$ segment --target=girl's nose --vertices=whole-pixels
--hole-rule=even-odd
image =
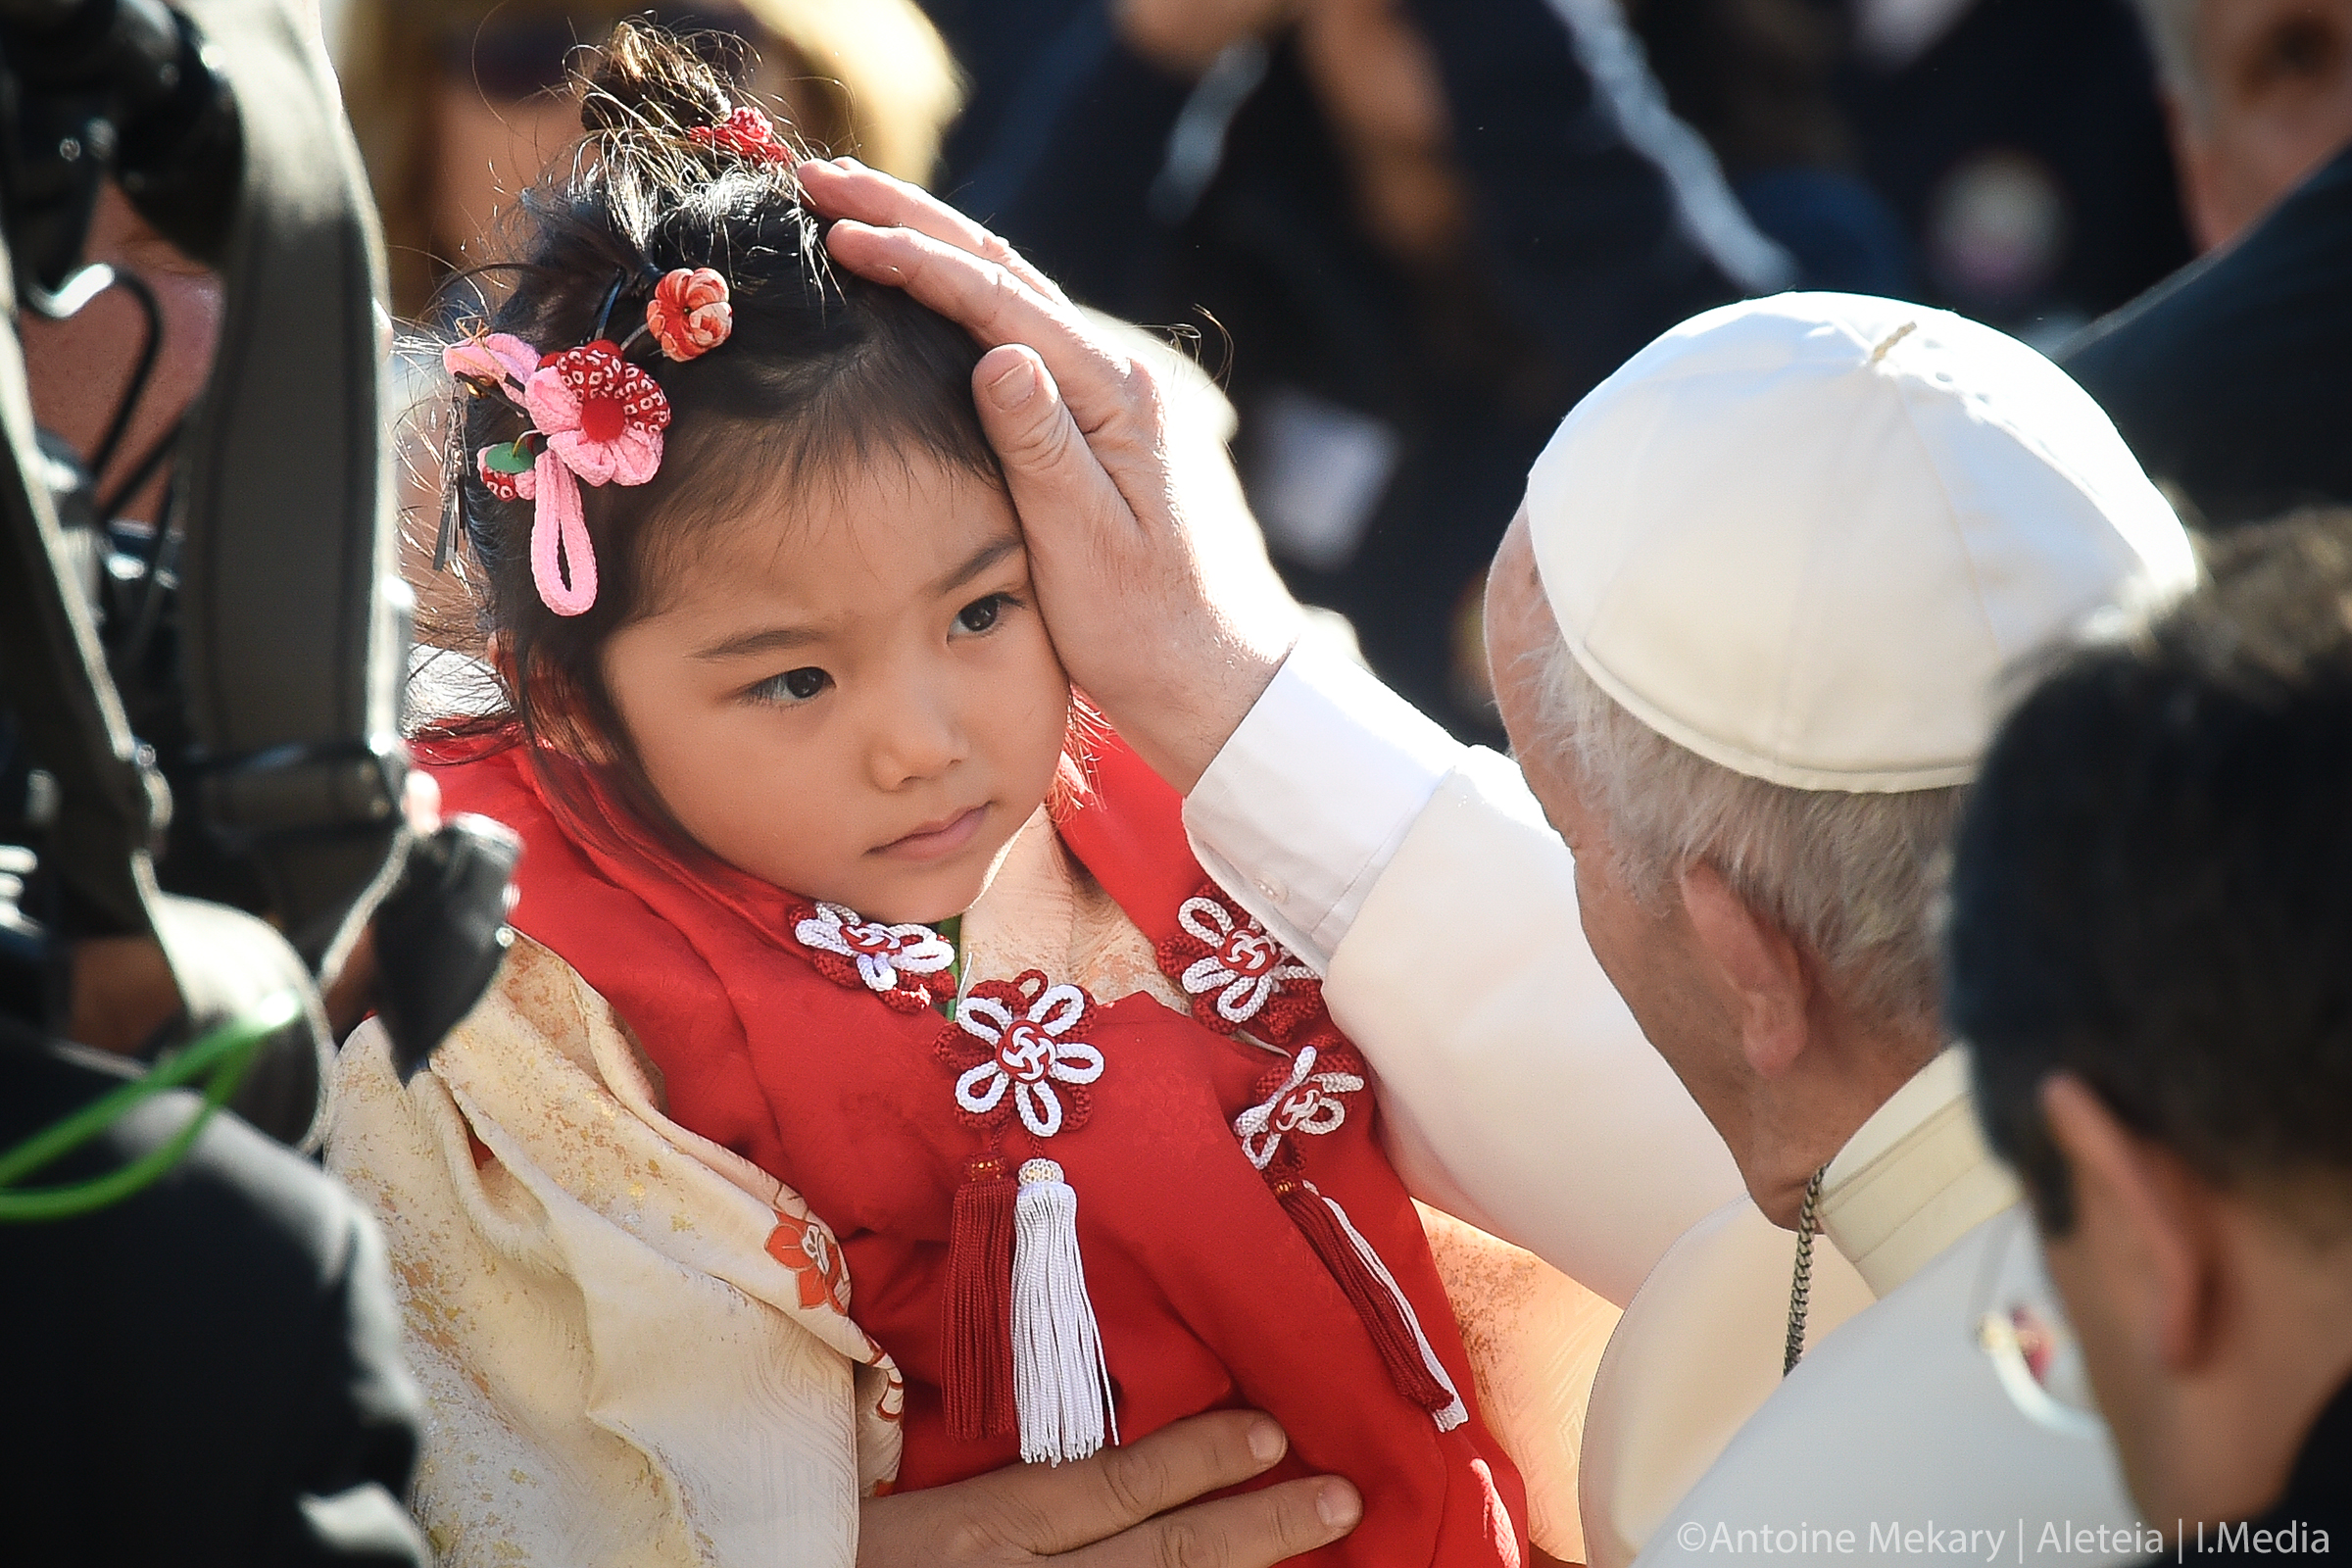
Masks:
[[[904,684],[882,705],[872,729],[867,761],[874,784],[882,790],[893,790],[936,776],[969,756],[968,731],[948,693],[913,682]]]

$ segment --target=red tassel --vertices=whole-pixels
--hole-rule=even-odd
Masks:
[[[1018,1432],[1011,1347],[1011,1284],[1017,1185],[1003,1155],[992,1151],[970,1160],[954,1203],[943,1323],[943,1397],[950,1434],[961,1442],[1012,1436]]]
[[[1457,1402],[1457,1393],[1435,1378],[1425,1361],[1414,1326],[1403,1318],[1395,1296],[1371,1272],[1327,1203],[1301,1177],[1290,1174],[1277,1176],[1271,1184],[1280,1202],[1347,1295],[1373,1341],[1399,1395],[1433,1413],[1445,1411]]]

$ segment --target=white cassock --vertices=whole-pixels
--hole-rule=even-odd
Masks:
[[[1767,1224],[1745,1198],[1726,1148],[1642,1035],[1589,950],[1578,919],[1571,858],[1507,760],[1460,745],[1368,675],[1324,649],[1302,643],[1188,799],[1185,817],[1203,866],[1296,952],[1326,972],[1325,998],[1377,1072],[1390,1154],[1415,1196],[1529,1250],[1610,1300],[1632,1303],[1602,1366],[1585,1438],[1584,1527],[1593,1562],[1666,1561],[1687,1522],[1709,1527],[1697,1555],[1728,1561],[1782,1551],[1714,1547],[1711,1525],[1873,1518],[1911,1527],[2126,1527],[2132,1518],[2108,1443],[2045,1433],[2013,1406],[1972,1335],[1976,1271],[2016,1194],[1978,1137],[1959,1056],[1942,1055],[1858,1131],[1824,1181],[1825,1246],[1816,1250],[1812,1350],[1786,1384],[1779,1375],[1794,1239]],[[1823,1557],[1869,1560],[1868,1534]],[[1907,1537],[1886,1557],[1919,1553]]]
[[[1581,1483],[1592,1564],[1718,1562],[1766,1554],[1823,1561],[1907,1561],[1931,1551],[2007,1562],[2059,1553],[2089,1565],[2140,1559],[2157,1547],[2140,1530],[2108,1441],[2036,1426],[2011,1399],[1975,1334],[1979,1317],[2005,1304],[1992,1283],[2034,1252],[2015,1181],[1985,1149],[1973,1112],[1965,1050],[1953,1047],[1924,1068],[1859,1129],[1825,1174],[1815,1270],[1816,1310],[1806,1358],[1780,1379],[1791,1241],[1744,1201],[1677,1242],[1629,1308],[1596,1381]],[[1699,1474],[1693,1485],[1648,1488],[1616,1457],[1644,1447]],[[1662,1410],[1697,1413],[1691,1435],[1733,1431],[1711,1461],[1659,1428]],[[1646,1331],[1652,1314],[1684,1330],[1675,1344]],[[1660,1519],[1653,1506],[1667,1490],[1680,1494]]]

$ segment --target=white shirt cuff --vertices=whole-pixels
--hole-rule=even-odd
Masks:
[[[1319,974],[1323,972],[1407,831],[1468,749],[1357,664],[1309,638],[1300,642],[1187,799],[1183,815],[1195,854],[1211,877]]]

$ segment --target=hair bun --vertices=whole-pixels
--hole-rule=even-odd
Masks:
[[[618,22],[582,78],[580,116],[588,133],[631,131],[681,137],[690,129],[722,122],[739,100],[748,74],[750,48],[740,37],[718,31],[682,36],[640,20],[625,18]]]

